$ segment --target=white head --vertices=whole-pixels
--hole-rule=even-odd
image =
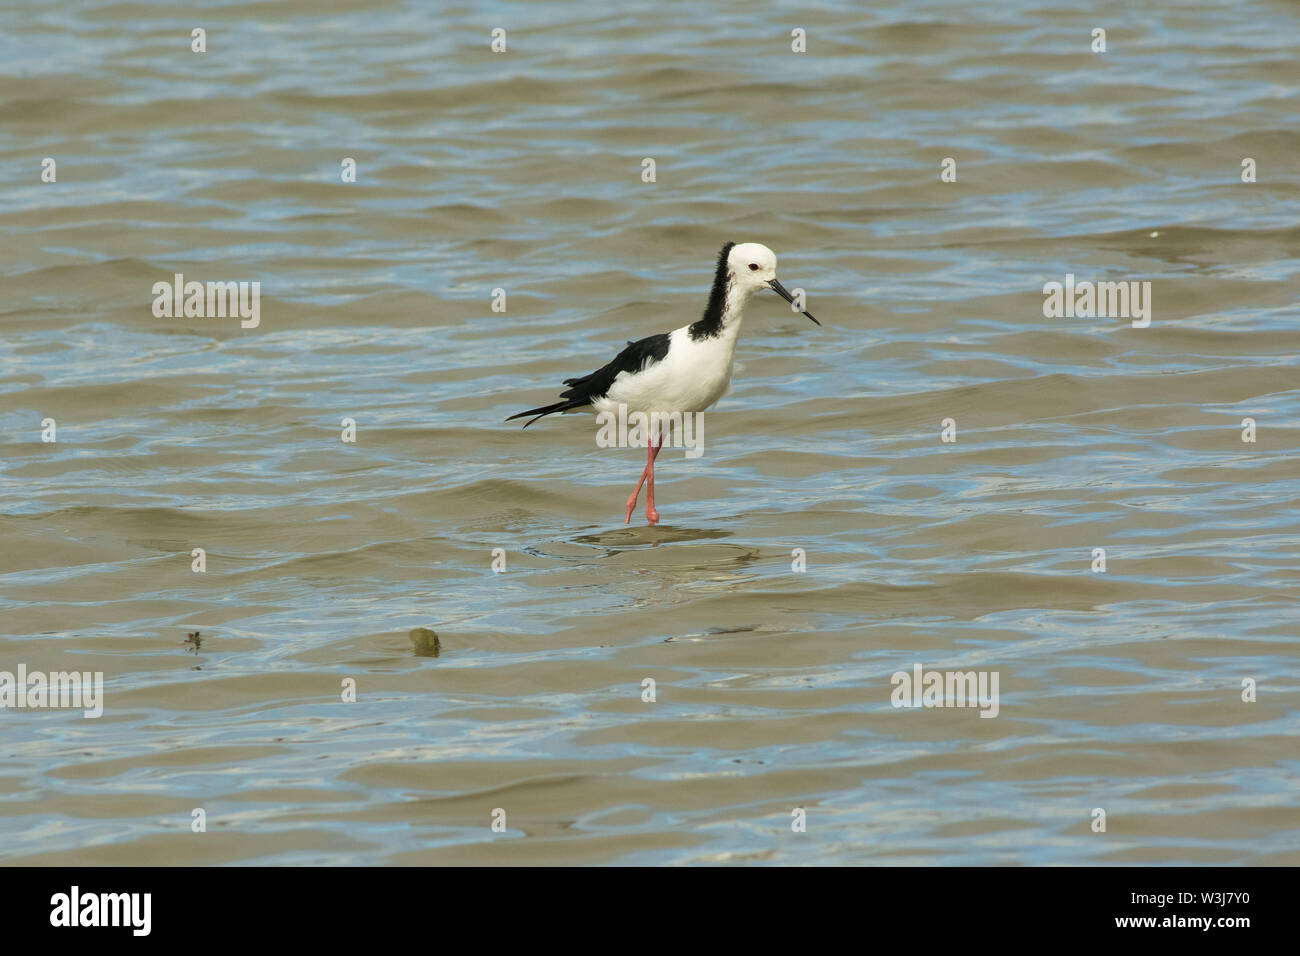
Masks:
[[[766,287],[776,278],[777,256],[767,247],[758,243],[747,242],[734,245],[728,254],[728,268],[734,274],[736,286],[750,287],[751,291],[757,291]]]
[[[754,292],[769,289],[774,290],[788,302],[794,303],[793,296],[776,278],[777,257],[770,249],[760,243],[738,243],[731,247],[726,260],[727,270],[732,276],[732,285],[746,298]],[[805,311],[801,312],[816,324],[821,325],[812,315]]]

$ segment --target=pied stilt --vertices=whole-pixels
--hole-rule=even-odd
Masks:
[[[547,415],[587,408],[597,412],[618,412],[621,405],[626,416],[639,412],[651,421],[703,411],[715,404],[728,389],[733,368],[734,352],[743,316],[743,309],[753,292],[771,288],[793,305],[795,297],[776,279],[776,255],[761,243],[726,243],[721,249],[710,296],[702,319],[692,324],[630,343],[612,361],[588,375],[565,380],[560,402],[511,415],[506,421],[533,415],[524,427]],[[651,525],[659,521],[654,502],[654,463],[665,437],[657,432],[647,440],[647,462],[636,489],[627,501],[625,523],[629,523],[643,484],[647,484],[646,518]],[[821,324],[808,311],[801,312],[817,325]]]

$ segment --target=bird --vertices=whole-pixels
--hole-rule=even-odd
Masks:
[[[776,277],[777,257],[766,245],[752,242],[726,242],[719,253],[710,294],[702,317],[697,322],[631,342],[609,362],[588,375],[566,379],[558,402],[513,414],[504,421],[530,417],[523,428],[548,415],[586,409],[605,415],[621,410],[629,417],[638,412],[653,421],[652,415],[669,416],[703,412],[714,405],[729,389],[744,307],[755,292],[773,290],[819,327],[821,323],[802,307]],[[645,518],[651,526],[660,521],[654,498],[654,462],[666,436],[659,429],[647,436],[647,462],[626,507],[625,524],[629,524],[643,485],[648,483]]]

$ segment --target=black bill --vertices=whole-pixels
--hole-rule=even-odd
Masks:
[[[790,292],[776,279],[772,279],[769,283],[774,290],[789,303],[794,304],[794,298]],[[801,312],[814,323],[819,326],[822,324],[812,315],[806,311]]]

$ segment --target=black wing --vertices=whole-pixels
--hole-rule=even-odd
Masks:
[[[561,401],[508,416],[507,421],[526,416],[536,416],[524,424],[525,428],[539,418],[551,414],[588,406],[595,400],[607,394],[615,379],[622,372],[636,373],[649,365],[663,360],[669,349],[669,333],[661,333],[630,343],[608,364],[585,376],[567,379],[563,383],[569,387],[560,393]]]

